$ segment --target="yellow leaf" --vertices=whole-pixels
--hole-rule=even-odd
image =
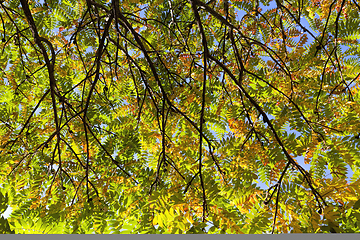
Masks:
[[[330,206],[326,206],[328,207],[325,207],[324,211],[324,215],[326,219],[333,222],[334,221],[335,221],[338,216],[338,213],[333,211],[334,209],[334,207]]]
[[[162,214],[158,216],[158,223],[160,227],[163,227],[164,226],[163,223],[162,219],[163,221],[162,217],[163,215]]]
[[[311,222],[312,226],[316,231],[320,226],[319,227],[320,220],[320,216],[318,214],[314,213],[315,214],[311,216]]]
[[[188,211],[185,215],[186,219],[192,224],[194,222],[192,218],[191,217],[189,212]]]
[[[155,215],[153,219],[153,225],[157,225],[158,223],[158,215]]]
[[[290,225],[293,229],[292,232],[293,233],[302,233],[302,232],[298,223],[294,221],[292,221]]]

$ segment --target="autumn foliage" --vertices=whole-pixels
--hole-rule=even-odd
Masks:
[[[360,139],[360,61],[360,6],[357,0],[270,1],[266,0],[168,0],[48,0],[44,1],[6,0],[0,2],[0,100],[0,213],[11,205],[12,213],[7,219],[0,219],[0,230],[4,233],[243,233],[360,233]]]

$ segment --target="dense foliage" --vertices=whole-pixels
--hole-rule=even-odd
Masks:
[[[0,2],[0,69],[0,181],[1,185],[0,206],[2,214],[9,204],[13,210],[9,218],[0,220],[1,232],[8,233],[280,233],[360,232],[360,151],[360,94],[359,90],[360,54],[360,7],[357,0],[219,0],[206,2],[202,0],[50,0],[43,1],[5,0]],[[308,172],[301,161],[311,166]]]

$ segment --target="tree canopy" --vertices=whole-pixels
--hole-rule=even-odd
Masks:
[[[41,1],[19,0],[2,0],[0,4],[0,68],[0,214],[10,205],[13,213],[6,219],[0,219],[1,232],[6,233],[243,233],[347,233],[360,232],[360,151],[360,94],[359,90],[360,62],[360,6],[357,0],[208,0],[51,0]]]

